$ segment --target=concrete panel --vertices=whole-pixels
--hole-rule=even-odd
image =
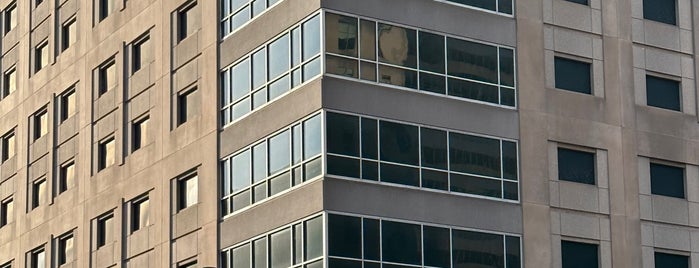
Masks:
[[[597,186],[563,181],[559,181],[560,201],[560,206],[563,208],[593,212],[599,212],[600,210],[599,190]]]
[[[688,203],[686,200],[682,199],[654,195],[652,198],[653,210],[653,220],[655,221],[664,222],[683,225],[689,225],[689,212]]]
[[[600,221],[596,216],[592,215],[577,214],[571,213],[563,212],[560,213],[561,235],[568,236],[590,239],[598,240],[601,238]]]

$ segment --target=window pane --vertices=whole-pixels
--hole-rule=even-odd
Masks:
[[[276,40],[269,45],[269,79],[275,78],[285,72],[289,70],[290,66],[290,62],[289,47],[290,38],[288,34]]]
[[[291,250],[291,233],[288,229],[271,235],[270,240],[271,246],[270,250],[271,262],[271,268],[285,268],[291,266],[291,259],[292,255]]]
[[[495,11],[495,5],[496,1],[482,0],[447,0],[449,1],[457,3],[486,9]]]
[[[329,73],[348,77],[357,78],[359,74],[358,69],[358,64],[357,60],[349,59],[341,57],[330,55],[326,55],[326,71]]]
[[[331,13],[326,13],[326,48],[327,52],[355,57],[357,57],[357,19],[351,17],[339,15]]]
[[[198,179],[196,176],[186,180],[186,196],[185,201],[186,199],[185,207],[188,207],[193,205],[197,203],[198,201],[198,187],[197,183]]]
[[[419,187],[420,174],[418,168],[396,165],[385,163],[380,164],[380,177],[381,181],[406,185]]]
[[[498,89],[496,86],[484,84],[476,82],[463,80],[454,78],[448,78],[448,95],[464,98],[477,100],[484,101],[492,103],[498,103]]]
[[[421,155],[422,166],[426,167],[437,168],[447,170],[447,136],[445,131],[426,128],[421,128],[421,149],[422,157]]]
[[[237,155],[232,158],[232,173],[233,179],[232,183],[233,189],[232,191],[235,192],[244,188],[250,185],[251,177],[251,172],[250,168],[251,160],[250,151],[246,149],[246,151]]]
[[[672,254],[658,252],[654,252],[654,257],[655,267],[658,268],[671,268],[669,267],[676,268],[689,268],[689,257],[687,256]]]
[[[267,81],[266,76],[266,51],[264,48],[259,51],[253,54],[252,59],[252,87],[256,89]]]
[[[595,153],[572,150],[558,147],[558,175],[560,180],[582,183],[594,185],[595,183]]]
[[[145,227],[149,225],[150,223],[150,211],[149,200],[146,199],[138,204],[138,210],[139,214],[138,215],[139,223],[138,223],[140,227]]]
[[[322,217],[318,217],[313,219],[306,221],[305,232],[305,260],[310,260],[319,257],[323,254],[323,221]]]
[[[329,214],[328,217],[328,245],[329,255],[333,256],[355,258],[362,258],[361,225],[361,219],[356,217]]]
[[[378,58],[380,62],[412,68],[417,68],[417,48],[416,31],[412,29],[408,29],[392,25],[379,23],[378,26]]]
[[[290,172],[285,172],[275,177],[270,180],[270,195],[274,195],[283,191],[290,188],[291,186],[291,177]]]
[[[421,265],[421,232],[420,225],[411,224],[388,221],[383,220],[382,223],[382,253],[383,261]]]
[[[251,263],[250,252],[250,246],[251,245],[247,244],[243,246],[241,246],[232,250],[232,254],[233,268],[250,268]]]
[[[329,155],[327,157],[327,171],[329,174],[350,177],[359,178],[360,174],[360,164],[358,159],[354,159]]]
[[[455,133],[449,133],[450,142],[449,147],[450,167],[452,171],[456,171],[494,177],[500,177],[500,142],[494,139]]]
[[[419,165],[418,129],[417,127],[408,125],[384,121],[380,121],[380,146],[381,160],[404,164],[415,165]]]
[[[363,235],[364,259],[371,260],[380,260],[380,241],[381,233],[379,220],[365,218],[363,221]]]
[[[379,82],[392,85],[417,89],[417,72],[411,70],[389,66],[383,65],[379,65]]]
[[[643,0],[643,14],[645,19],[651,20],[668,24],[676,25],[677,21],[676,16],[676,0]]]
[[[452,248],[453,263],[453,267],[457,268],[478,267],[491,267],[504,268],[503,237],[499,235],[459,230],[452,230],[453,250]]]
[[[232,76],[231,84],[233,101],[235,101],[245,96],[250,90],[250,63],[249,58],[237,64],[237,65],[232,68],[231,72]]]
[[[321,119],[320,114],[304,122],[303,136],[304,154],[304,161],[312,157],[321,153]]]
[[[506,256],[507,268],[521,268],[521,260],[520,238],[511,236],[506,236]]]
[[[327,122],[328,126],[326,128],[327,133],[328,151],[329,153],[333,153],[359,157],[359,118],[355,116],[327,112]]]
[[[498,83],[498,71],[497,48],[493,46],[452,38],[447,38],[447,62],[448,74],[459,77],[492,83]],[[488,1],[493,3],[496,1]]]
[[[303,24],[303,61],[305,61],[320,53],[320,19],[319,15],[317,15],[311,19],[307,21]]]
[[[450,230],[446,228],[423,226],[424,244],[423,246],[424,250],[424,266],[441,267],[450,267]]]
[[[592,94],[591,75],[591,64],[589,63],[559,57],[555,57],[554,63],[555,67],[555,88],[562,89],[587,94]]]
[[[668,79],[650,76],[646,76],[646,87],[647,105],[655,107],[673,110],[677,111],[681,111],[681,103],[680,82]]]
[[[654,163],[650,163],[651,190],[652,194],[661,195],[672,197],[681,198],[685,198],[684,179],[684,170],[683,168]]]
[[[423,169],[422,172],[422,187],[441,190],[448,190],[448,173],[444,172],[434,171],[433,170]]]
[[[576,3],[584,5],[588,5],[588,1],[586,0],[566,0],[566,1],[574,3]]]
[[[268,268],[267,265],[267,242],[266,238],[262,238],[255,241],[254,242],[254,250],[253,257],[254,255],[253,264],[253,268]]]
[[[289,166],[291,162],[290,131],[288,130],[273,137],[269,140],[269,173],[270,175]]]
[[[365,20],[361,20],[361,49],[360,54],[362,59],[375,60],[376,58],[376,23],[372,21]]]
[[[499,48],[500,66],[500,84],[508,86],[514,86],[515,79],[514,54],[512,49],[503,48]],[[504,0],[500,0],[500,2],[505,2]]]
[[[419,32],[420,62],[420,69],[427,71],[441,73],[445,73],[445,51],[444,36],[439,35],[426,32]]]
[[[423,72],[420,72],[419,75],[420,82],[419,89],[423,91],[433,92],[440,94],[446,94],[446,80],[444,76],[431,74]]]
[[[502,141],[503,161],[503,172],[504,172],[503,176],[505,179],[516,180],[518,179],[518,166],[517,147],[516,143],[508,141]]]
[[[582,243],[567,241],[561,241],[561,248],[562,268],[598,268],[598,246],[593,244]]]
[[[361,152],[361,157],[365,158],[374,159],[378,159],[378,131],[377,120],[365,118],[361,118],[361,141],[362,145]]]
[[[490,179],[452,173],[450,174],[451,190],[453,191],[472,194],[488,196],[500,198],[502,194],[501,189],[502,185],[500,180]]]

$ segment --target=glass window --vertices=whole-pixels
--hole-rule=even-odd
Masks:
[[[115,141],[113,137],[112,137],[103,141],[98,144],[98,172],[108,167],[113,165],[115,162]]]
[[[292,255],[291,250],[291,233],[289,229],[281,231],[271,235],[270,240],[271,247],[270,248],[270,268],[285,268],[291,266],[291,259]]]
[[[13,199],[9,199],[5,200],[0,203],[0,227],[2,227],[14,221],[14,206]]]
[[[361,223],[361,219],[354,217],[330,214],[328,217],[328,245],[329,255],[332,256],[355,258],[361,259],[362,253]]]
[[[416,30],[401,27],[392,25],[379,23],[378,26],[378,58],[380,62],[411,68],[417,68],[417,43]]]
[[[382,255],[383,261],[390,262],[420,265],[422,260],[421,239],[421,230],[420,225],[388,221],[383,220],[381,228],[382,232]]]
[[[42,268],[46,267],[46,263],[45,252],[43,248],[41,248],[31,253],[31,268]]]
[[[4,28],[4,32],[7,33],[16,27],[17,25],[18,20],[17,15],[17,7],[16,2],[12,1],[4,11],[4,16],[5,18],[4,23],[5,27]]]
[[[656,163],[650,163],[650,170],[651,190],[652,194],[680,198],[685,198],[684,175],[684,168],[667,165]]]
[[[132,67],[132,73],[134,73],[141,69],[144,65],[150,63],[152,59],[152,51],[151,44],[149,36],[145,36],[135,42],[133,46],[133,51],[132,60],[133,58]]]
[[[133,124],[133,151],[135,151],[146,145],[148,142],[148,128],[149,117],[144,118],[137,121]]]
[[[35,49],[35,71],[37,72],[47,66],[49,61],[49,49],[48,42],[44,41],[38,45]]]
[[[554,61],[555,75],[555,88],[586,94],[592,94],[591,69],[591,64],[586,62],[559,57],[555,57]]]
[[[273,42],[268,46],[269,52],[269,78],[273,79],[290,69],[290,63],[289,61],[290,57],[289,50],[290,38],[288,33]]]
[[[365,118],[362,118],[361,121],[361,156],[364,158],[374,159],[374,160],[378,159],[378,129],[377,120]]]
[[[99,95],[101,95],[112,89],[116,84],[116,67],[113,59],[110,59],[108,63],[105,64],[98,69],[98,89]]]
[[[595,268],[599,267],[598,254],[598,245],[593,244],[583,243],[568,241],[561,241],[561,248],[562,268]]]
[[[588,0],[565,0],[569,2],[585,5],[588,5]]]
[[[237,268],[240,267],[245,268],[249,268],[251,264],[250,247],[250,245],[245,245],[240,247],[233,249],[232,254],[233,267]]]
[[[305,226],[305,234],[304,238],[305,244],[305,251],[304,249],[305,260],[310,260],[322,256],[323,252],[323,221],[321,217],[319,217],[306,221]]]
[[[302,56],[303,61],[309,60],[320,52],[320,16],[316,14],[316,16],[307,21],[303,23],[303,52]]]
[[[96,237],[97,248],[105,245],[113,241],[114,237],[113,222],[113,215],[108,215],[97,220],[97,224]]]
[[[70,162],[60,167],[59,174],[59,190],[61,193],[65,191],[74,187],[75,185],[75,180],[76,176],[75,171],[75,166],[74,162]]]
[[[448,74],[454,76],[469,79],[492,83],[498,83],[498,52],[497,47],[453,38],[447,37],[447,66]]]
[[[445,36],[420,31],[419,33],[420,61],[420,69],[422,70],[444,74],[445,72]]]
[[[450,267],[450,229],[436,227],[424,226],[423,231],[424,243],[423,247],[424,251],[424,265],[434,267]]]
[[[233,176],[232,185],[232,192],[236,192],[245,188],[250,185],[251,181],[251,171],[250,167],[251,161],[251,154],[249,150],[248,150],[237,155],[232,158],[232,178]]]
[[[14,130],[2,137],[2,144],[0,144],[2,148],[2,154],[0,163],[1,162],[7,161],[9,159],[15,156],[15,137]]]
[[[677,16],[676,12],[677,8],[676,6],[677,4],[676,0],[643,0],[643,13],[644,19],[651,20],[659,22],[673,25],[677,25]]]
[[[678,111],[681,111],[681,95],[680,82],[673,80],[646,75],[646,87],[647,105],[649,106],[661,108]]]
[[[502,141],[503,165],[503,178],[505,179],[514,180],[518,180],[518,158],[517,147],[516,143],[509,141]]]
[[[384,121],[380,121],[380,146],[381,160],[404,164],[415,165],[419,164],[418,128],[414,126]]]
[[[327,52],[332,53],[356,57],[358,56],[357,38],[358,28],[358,21],[356,18],[330,13],[326,13],[326,48]]]
[[[234,102],[245,96],[250,92],[250,61],[251,60],[247,59],[235,65],[231,70],[231,86],[232,98]]]
[[[452,239],[453,243],[452,254],[453,267],[457,268],[476,267],[504,267],[503,236],[499,235],[461,230],[452,230]]]
[[[12,67],[11,69],[4,73],[4,80],[2,97],[5,97],[11,94],[15,91],[16,91],[17,86],[16,73],[16,68]]]
[[[446,0],[448,1],[466,5],[485,9],[492,10],[496,10],[496,1],[478,0]]]
[[[518,268],[522,267],[521,262],[521,253],[520,238],[512,236],[505,236],[506,246],[506,256],[507,268]]]
[[[558,147],[558,172],[559,180],[575,182],[594,185],[595,183],[595,155],[594,153],[568,149]]]
[[[45,179],[41,179],[37,181],[36,180],[33,184],[32,191],[32,208],[35,208],[46,204],[48,196],[47,195],[47,183]]]
[[[658,252],[654,252],[654,260],[655,266],[653,267],[660,268],[689,268],[689,258],[688,256],[673,254]]]
[[[514,55],[514,51],[511,49],[501,47],[499,48],[500,66],[500,83],[505,86],[511,86],[511,87],[515,86],[515,76]]]
[[[198,177],[196,175],[181,179],[178,182],[178,206],[179,210],[185,209],[198,203]]]
[[[48,134],[48,113],[45,109],[35,114],[34,119],[34,140],[44,136],[44,135]]]
[[[266,165],[267,153],[266,145],[264,142],[253,147],[253,182],[257,182],[267,177],[267,163]]]
[[[360,49],[360,55],[362,59],[372,60],[376,60],[376,23],[372,21],[365,20],[361,20],[361,29],[360,33],[361,35],[360,42],[361,40]]]
[[[381,234],[380,221],[376,219],[363,218],[363,249],[364,259],[377,261],[380,260],[380,250],[381,246],[380,240]]]
[[[312,118],[305,121],[303,127],[303,148],[304,160],[310,159],[312,157],[321,153],[321,116],[316,116]]]
[[[58,243],[58,266],[62,265],[74,260],[74,239],[72,235],[69,235],[59,238]]]
[[[74,115],[76,112],[76,107],[77,103],[75,90],[70,90],[60,96],[60,111],[61,117],[60,115],[61,122],[62,122]]]
[[[266,72],[266,50],[267,49],[263,48],[252,55],[252,86],[256,89],[262,85],[267,81]]]
[[[62,51],[63,51],[69,48],[77,39],[77,20],[76,18],[72,18],[62,25],[61,32],[61,47]]]
[[[290,132],[291,131],[287,130],[273,137],[269,141],[269,173],[270,175],[290,166],[291,160]]]
[[[449,133],[449,149],[450,167],[452,171],[462,172],[495,177],[500,177],[500,143],[498,140],[475,136],[456,133]]]
[[[423,167],[437,168],[447,170],[447,135],[445,131],[426,128],[422,127],[421,130],[421,159]]]
[[[329,153],[333,153],[359,157],[359,118],[355,116],[333,113],[327,112],[327,122],[328,126],[326,128],[327,133],[328,151]]]
[[[267,268],[267,240],[266,238],[262,238],[254,241],[253,250],[253,268]]]
[[[135,201],[132,206],[132,232],[137,231],[149,225],[150,223],[150,207],[148,197],[140,200]]]

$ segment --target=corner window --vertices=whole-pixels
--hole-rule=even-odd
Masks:
[[[63,122],[72,116],[76,113],[76,106],[77,104],[76,93],[74,89],[70,89],[64,93],[59,96],[59,102],[60,122]]]
[[[198,178],[196,174],[194,174],[177,180],[177,191],[176,195],[178,211],[190,207],[194,205],[198,202]]]
[[[101,95],[107,92],[116,86],[117,80],[116,82],[117,77],[116,72],[116,65],[113,58],[108,60],[108,61],[98,68],[97,76],[98,82],[98,95],[102,96]]]
[[[58,266],[69,263],[75,259],[75,249],[74,251],[75,245],[74,238],[72,233],[70,233],[58,238],[57,243],[58,248],[57,253],[58,254],[57,258],[57,262]]]
[[[14,130],[13,130],[5,134],[1,139],[1,145],[0,143],[1,149],[1,156],[0,163],[3,163],[16,155],[16,150],[15,152],[16,144]]]
[[[149,199],[146,195],[146,197],[141,198],[132,202],[131,213],[131,231],[134,232],[139,230],[150,225],[150,208]]]
[[[132,126],[132,151],[136,151],[144,146],[148,143],[148,133],[149,117],[147,116],[142,118],[135,121]]]
[[[17,25],[17,14],[17,6],[16,2],[13,1],[6,7],[3,13],[4,15],[4,33],[6,34],[16,27]]]
[[[643,0],[643,15],[644,19],[650,20],[672,25],[677,25],[677,4],[676,0]]]
[[[61,51],[67,50],[77,39],[77,18],[74,17],[70,19],[61,26]]]
[[[555,57],[554,61],[555,77],[555,88],[561,89],[586,94],[592,94],[592,84],[591,65],[590,63],[561,57]]]
[[[3,78],[3,89],[2,96],[3,98],[8,96],[14,92],[15,92],[17,88],[16,69],[17,68],[13,67],[4,73]]]
[[[594,153],[558,147],[558,174],[559,180],[581,183],[594,185],[596,181],[595,176],[595,155]]]
[[[96,222],[95,234],[96,248],[100,249],[99,248],[113,241],[114,237],[114,228],[113,223],[114,221],[112,213],[108,215],[104,216],[97,219]]]
[[[568,241],[561,241],[561,248],[562,268],[595,268],[599,267],[598,250],[598,245],[592,244]]]
[[[14,203],[12,198],[11,197],[7,199],[6,199],[1,202],[0,203],[0,228],[1,228],[10,223],[14,222]]]
[[[681,91],[680,82],[673,80],[647,75],[646,78],[646,87],[647,105],[649,106],[672,110],[677,111],[681,111]]]
[[[31,194],[31,209],[33,209],[46,204],[48,196],[48,191],[47,193],[48,188],[46,179],[42,178],[32,183]]]
[[[678,198],[685,198],[685,173],[684,169],[685,168],[650,162],[651,193],[655,195],[660,195]]]
[[[98,143],[98,172],[108,167],[113,165],[115,162],[115,138],[111,137]]]
[[[47,134],[48,134],[48,113],[45,108],[43,110],[35,114],[33,118],[33,129],[34,133],[33,134],[34,140],[36,140],[42,137]]]
[[[76,182],[75,165],[73,161],[67,163],[60,166],[59,171],[59,181],[58,185],[59,193],[62,193],[74,187]]]
[[[49,46],[48,41],[45,40],[35,47],[35,72],[39,71],[48,65],[49,59]]]
[[[654,263],[656,268],[689,268],[689,256],[659,252],[654,252]]]

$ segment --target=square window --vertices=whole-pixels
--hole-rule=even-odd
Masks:
[[[2,142],[0,145],[2,147],[1,162],[3,163],[9,159],[15,156],[16,150],[15,152],[16,145],[14,131],[13,129],[11,132],[2,137]]]
[[[76,93],[74,89],[71,89],[61,95],[59,101],[60,101],[59,105],[60,111],[60,121],[63,122],[72,116],[76,113],[76,106],[77,104]]]
[[[132,61],[132,72],[134,73],[138,71],[142,68],[144,64],[151,62],[153,57],[152,54],[152,49],[150,40],[149,36],[145,36],[133,44]]]
[[[194,15],[194,11],[195,4],[193,4],[181,9],[177,11],[177,41],[179,42],[183,40],[189,36],[194,33],[195,29],[193,23]]]
[[[560,57],[555,57],[554,61],[555,75],[555,88],[561,89],[586,94],[592,94],[591,71],[591,64],[586,62],[579,61]]]
[[[14,205],[13,200],[14,199],[10,198],[5,200],[0,203],[0,228],[14,221]]]
[[[75,173],[75,165],[72,161],[68,163],[61,166],[59,170],[59,193],[62,193],[69,189],[73,188],[75,185],[76,176]]]
[[[149,117],[147,116],[133,123],[132,131],[133,131],[132,137],[133,143],[132,151],[136,151],[148,143],[148,129]]]
[[[49,59],[49,50],[48,41],[42,41],[35,49],[35,72],[39,71],[48,65]]]
[[[16,2],[12,2],[4,11],[4,32],[7,33],[9,32],[17,26],[17,7]]]
[[[188,176],[177,181],[177,203],[178,211],[189,207],[195,205],[198,201],[198,178],[195,173],[195,175]]]
[[[114,0],[98,0],[99,2],[98,6],[99,10],[98,11],[99,21],[101,21],[108,17],[113,11],[114,9]]]
[[[654,260],[655,266],[653,267],[660,268],[689,268],[689,258],[688,256],[673,254],[658,252],[654,252]]]
[[[44,248],[42,246],[42,248],[32,251],[30,255],[31,255],[30,259],[31,263],[30,267],[33,268],[45,268],[46,266],[46,261]]]
[[[108,167],[113,165],[115,162],[115,139],[112,137],[103,141],[98,144],[98,172]]]
[[[96,233],[95,235],[96,247],[99,248],[105,245],[110,242],[114,239],[113,215],[109,214],[96,220]]]
[[[74,238],[72,234],[65,235],[59,238],[57,242],[58,250],[57,254],[58,254],[57,258],[58,266],[68,263],[74,260],[74,246],[75,248],[74,242]]]
[[[685,198],[684,176],[685,174],[684,168],[673,166],[656,163],[650,163],[650,169],[651,191],[652,194],[680,198]]]
[[[680,82],[673,80],[647,75],[646,78],[646,87],[647,105],[649,106],[672,110],[681,111],[681,105]]]
[[[594,153],[558,147],[558,174],[559,180],[581,183],[594,185],[596,181],[595,176],[595,155]]]
[[[61,51],[64,51],[70,47],[77,39],[77,20],[76,18],[72,18],[62,25],[61,30]]]
[[[147,197],[136,201],[132,202],[132,218],[131,216],[132,222],[132,233],[139,230],[150,225],[150,211],[149,200]]]
[[[676,4],[676,0],[643,0],[643,15],[644,19],[651,20],[659,22],[674,25],[678,24],[677,23],[676,13],[677,9]]]
[[[42,137],[47,134],[48,134],[48,112],[44,109],[34,115],[33,123],[34,125],[34,140],[36,140]]]
[[[107,92],[116,86],[116,68],[114,59],[110,59],[98,69],[98,92],[100,96]]]
[[[16,69],[17,68],[13,67],[12,68],[4,73],[3,78],[3,94],[2,92],[3,97],[5,97],[11,94],[15,91],[16,91],[17,86],[16,73]]]
[[[194,105],[194,96],[196,92],[196,88],[183,93],[180,93],[177,97],[177,124],[178,126],[186,122],[194,116],[194,110],[190,107]]]
[[[595,268],[599,267],[598,252],[598,245],[594,244],[583,243],[568,241],[561,241],[561,248],[562,268],[576,268],[580,267],[591,268]]]
[[[33,209],[46,204],[47,202],[47,183],[45,179],[39,179],[32,184],[32,199],[31,208]]]

